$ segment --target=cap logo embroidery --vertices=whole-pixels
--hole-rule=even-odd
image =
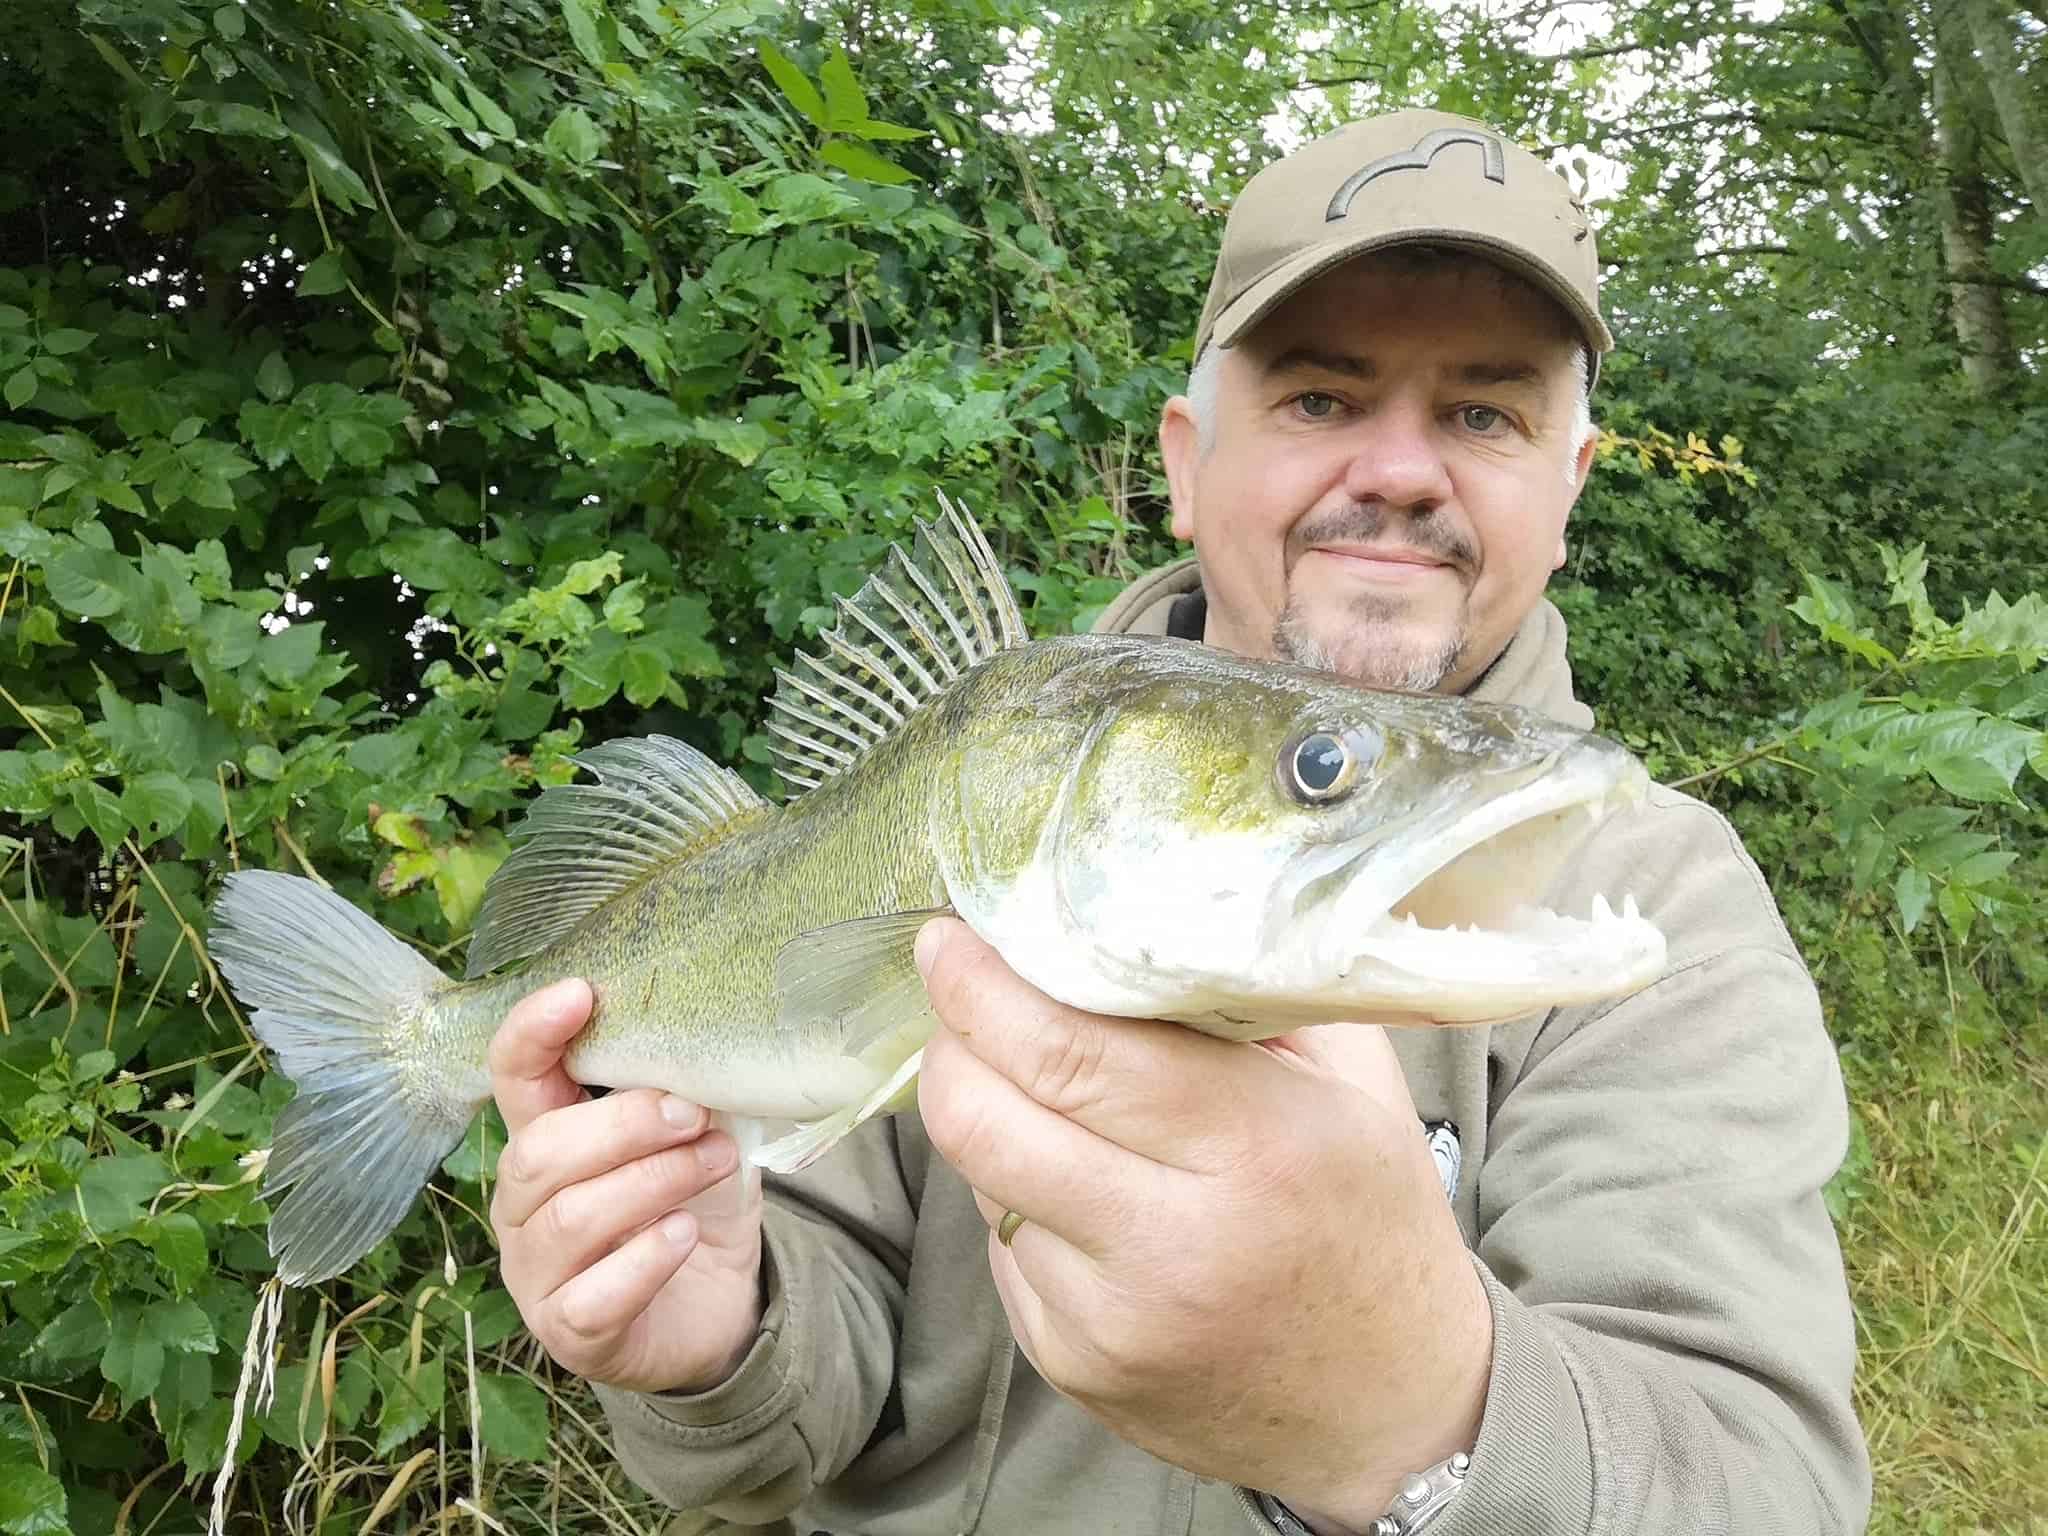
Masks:
[[[1505,185],[1504,153],[1501,142],[1495,137],[1471,129],[1441,129],[1427,134],[1408,151],[1382,157],[1358,169],[1336,190],[1326,213],[1326,222],[1335,222],[1345,218],[1358,193],[1376,177],[1393,171],[1427,169],[1438,153],[1453,144],[1470,144],[1482,149],[1485,179]]]

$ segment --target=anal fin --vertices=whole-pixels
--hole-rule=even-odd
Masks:
[[[805,1168],[861,1124],[878,1114],[906,1109],[914,1102],[916,1078],[921,1066],[922,1047],[905,1059],[868,1098],[823,1119],[799,1125],[796,1130],[752,1152],[751,1162],[768,1171],[785,1174]]]
[[[752,1155],[765,1144],[770,1121],[713,1110],[710,1115],[710,1127],[732,1136],[738,1148],[739,1160],[734,1172],[684,1203],[684,1208],[698,1216],[718,1219],[737,1215],[757,1196],[762,1172]]]

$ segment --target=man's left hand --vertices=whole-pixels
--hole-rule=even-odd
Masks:
[[[1378,1026],[1344,1024],[1301,1031],[1252,1049],[1175,1024],[1094,1015],[1060,1005],[1022,980],[959,921],[930,923],[918,941],[918,959],[941,1024],[923,1055],[919,1106],[932,1143],[971,1185],[990,1232],[992,1274],[1018,1341],[1038,1373],[1125,1439],[1182,1468],[1273,1493],[1323,1529],[1370,1526],[1407,1475],[1475,1442],[1494,1342],[1488,1304],[1444,1195],[1393,1050]],[[1006,1211],[1025,1218],[1006,1247],[994,1235]]]

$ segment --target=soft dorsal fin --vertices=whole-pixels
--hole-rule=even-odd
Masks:
[[[793,788],[809,789],[844,771],[971,666],[1028,639],[1020,610],[991,548],[974,520],[940,493],[941,518],[933,524],[917,520],[914,549],[908,556],[899,544],[853,597],[839,599],[840,623],[821,636],[826,655],[798,654],[791,670],[781,670],[766,729],[777,739],[778,771]]]
[[[667,862],[700,845],[732,821],[767,804],[746,782],[683,742],[659,736],[611,741],[581,754],[574,760],[597,777],[598,783],[554,786],[544,791],[512,834],[520,845],[488,884],[469,950],[466,973],[471,978],[533,955],[559,939],[593,910]]]

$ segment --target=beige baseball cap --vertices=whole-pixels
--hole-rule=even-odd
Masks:
[[[1559,302],[1585,336],[1596,375],[1600,356],[1615,345],[1599,309],[1599,273],[1594,236],[1583,207],[1562,178],[1530,153],[1480,121],[1432,110],[1408,109],[1351,123],[1265,167],[1251,179],[1231,209],[1196,340],[1197,359],[1209,344],[1231,347],[1297,288],[1349,260],[1390,246],[1415,243],[1467,249],[1526,279]]]

